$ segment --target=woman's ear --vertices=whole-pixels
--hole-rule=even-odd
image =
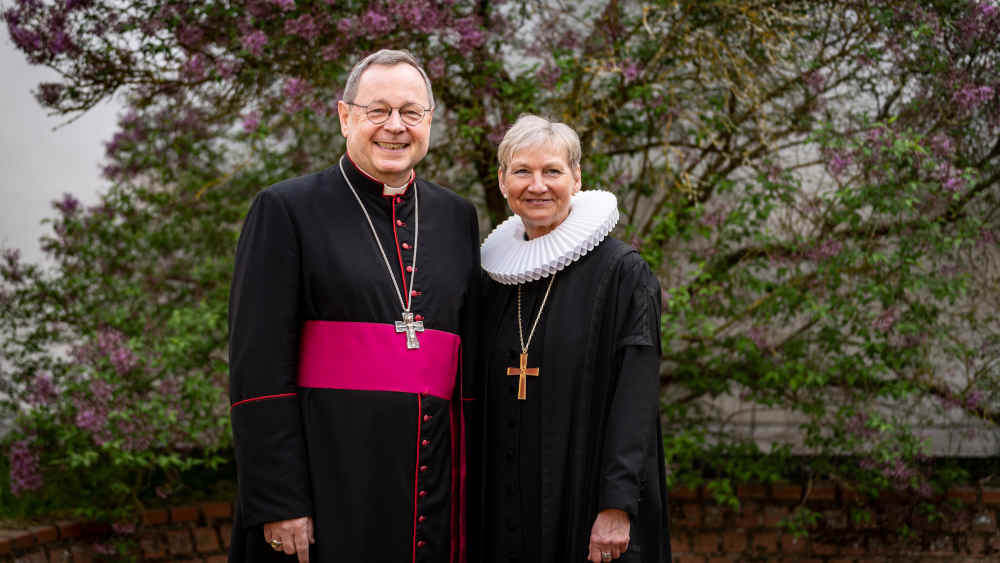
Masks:
[[[508,194],[506,189],[504,185],[503,176],[503,170],[499,168],[497,173],[498,177],[498,185],[502,195],[504,199],[508,199]]]

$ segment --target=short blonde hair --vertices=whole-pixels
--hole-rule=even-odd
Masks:
[[[522,114],[505,134],[498,148],[498,162],[500,171],[505,172],[515,154],[521,150],[553,143],[560,145],[566,151],[567,161],[573,170],[579,170],[582,153],[580,141],[576,132],[566,124],[558,122],[553,122],[539,116],[530,114]]]

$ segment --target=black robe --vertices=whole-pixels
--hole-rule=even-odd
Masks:
[[[301,386],[300,349],[305,358],[306,324],[388,328],[387,345],[405,350],[405,335],[392,333],[393,322],[401,320],[401,306],[369,226],[338,167],[276,184],[257,196],[247,216],[239,242],[230,300],[230,396],[239,490],[230,561],[291,561],[265,543],[262,524],[304,516],[313,517],[316,543],[309,549],[312,562],[377,561],[463,562],[462,486],[464,450],[463,399],[471,396],[471,366],[479,298],[478,224],[474,206],[455,194],[420,178],[411,181],[404,195],[382,196],[382,184],[362,173],[345,156],[343,166],[371,216],[400,288],[415,292],[411,308],[427,329],[461,342],[453,369],[445,377],[452,396],[367,388],[321,388]],[[415,279],[409,288],[414,236],[415,189],[419,190],[419,233]],[[356,363],[379,360],[377,350]],[[391,376],[407,376],[405,366]]]
[[[517,367],[517,286],[489,282],[484,307],[481,359],[484,417],[482,468],[485,483],[480,493],[484,507],[481,560],[485,561],[556,562],[586,560],[592,525],[600,509],[617,508],[629,513],[631,521],[631,546],[619,561],[670,562],[670,554],[664,457],[659,417],[660,290],[658,282],[638,253],[618,240],[607,238],[592,251],[557,274],[537,332],[528,352],[528,367],[538,367],[541,375],[527,378],[526,401],[516,401],[516,377],[507,376],[504,366]],[[548,281],[548,277],[524,285],[522,316],[526,338]]]

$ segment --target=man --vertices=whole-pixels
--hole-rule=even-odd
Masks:
[[[464,560],[464,519],[465,433],[462,388],[468,390],[474,331],[479,270],[478,227],[474,207],[455,194],[415,176],[414,167],[427,153],[434,100],[427,74],[407,52],[383,50],[366,57],[351,70],[338,110],[347,153],[328,170],[275,184],[256,196],[239,241],[230,301],[230,395],[239,489],[230,561],[288,561],[293,554],[302,562],[456,562]]]

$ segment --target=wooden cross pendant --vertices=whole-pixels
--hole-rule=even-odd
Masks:
[[[407,349],[419,349],[419,342],[415,333],[424,331],[423,321],[414,321],[414,314],[411,312],[402,312],[403,321],[395,321],[395,331],[398,333],[406,333],[406,343]]]
[[[509,367],[507,370],[507,375],[519,377],[517,400],[526,400],[526,376],[540,376],[539,368],[527,368],[527,353],[520,353],[519,367]]]

